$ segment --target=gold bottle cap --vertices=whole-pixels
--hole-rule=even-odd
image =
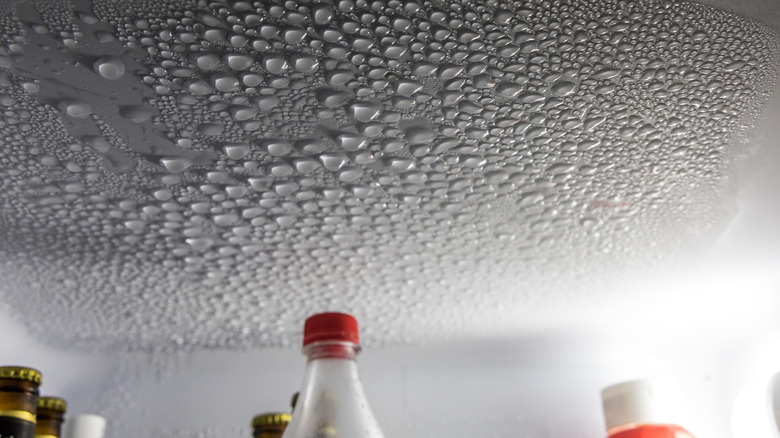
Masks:
[[[34,383],[40,385],[42,381],[42,374],[37,370],[31,368],[16,366],[2,366],[0,369],[0,379],[9,379],[29,381]]]
[[[47,409],[64,413],[67,411],[67,403],[63,398],[47,396],[43,396],[38,399],[37,406],[38,409]]]
[[[260,414],[254,417],[252,421],[252,427],[256,428],[260,426],[284,426],[288,424],[291,419],[291,415],[287,413],[263,413],[265,414]]]

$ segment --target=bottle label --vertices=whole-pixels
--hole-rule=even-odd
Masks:
[[[8,416],[0,416],[0,438],[34,438],[35,432],[35,423],[21,418]]]

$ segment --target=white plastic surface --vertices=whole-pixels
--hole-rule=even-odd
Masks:
[[[772,404],[772,411],[774,415],[774,425],[777,428],[774,430],[775,436],[780,437],[780,372],[773,377],[771,382]]]
[[[673,383],[665,380],[644,379],[621,383],[607,387],[602,392],[602,399],[606,423],[608,430],[630,424],[681,424],[678,405],[680,397]]]
[[[90,414],[83,414],[70,417],[65,421],[63,438],[103,438],[106,425],[106,419],[101,416]]]

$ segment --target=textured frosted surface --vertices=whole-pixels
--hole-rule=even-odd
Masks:
[[[332,2],[204,2],[146,1],[0,2],[0,90],[2,151],[0,157],[0,268],[3,298],[47,341],[88,348],[150,349],[197,346],[239,348],[288,344],[296,339],[304,315],[325,309],[350,310],[367,323],[366,339],[393,343],[463,335],[519,333],[548,324],[543,308],[564,312],[619,272],[654,263],[690,243],[710,241],[728,217],[729,169],[747,149],[744,135],[774,85],[779,47],[773,33],[754,22],[696,4],[655,1],[377,2],[343,0]]]

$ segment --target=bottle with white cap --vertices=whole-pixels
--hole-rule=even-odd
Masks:
[[[679,402],[680,398],[679,393],[671,382],[663,380],[647,379],[625,382],[607,387],[602,392],[602,401],[609,438],[694,438],[692,434],[680,426],[681,422]]]
[[[103,438],[106,425],[106,421],[104,417],[91,414],[83,414],[79,415],[71,416],[65,423],[63,438]]]
[[[290,421],[281,438],[384,438],[368,404],[358,375],[356,357],[360,350],[357,320],[350,315],[339,313],[321,313],[306,319],[304,329],[303,352],[308,359],[302,388]]]

